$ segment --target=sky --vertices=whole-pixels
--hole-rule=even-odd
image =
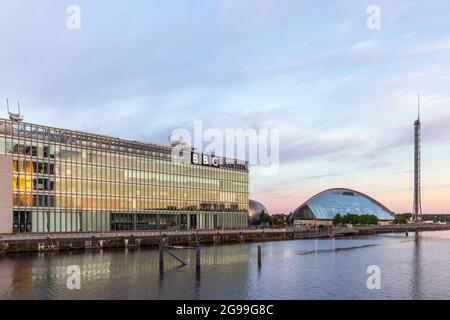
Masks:
[[[255,165],[250,168],[250,198],[260,201],[273,213],[288,213],[320,191],[335,187],[345,187],[368,194],[395,212],[411,212],[413,199],[413,123],[417,116],[417,92],[421,94],[422,148],[422,203],[424,213],[450,213],[450,5],[448,0],[424,1],[344,1],[254,0],[132,1],[118,0],[24,1],[0,2],[0,116],[6,117],[6,99],[15,102],[19,99],[26,122],[98,133],[122,138],[167,144],[169,135],[177,128],[193,129],[194,121],[202,121],[205,128],[225,129],[279,129],[279,169],[276,175],[262,175]],[[66,12],[70,4],[80,8],[80,29],[68,29],[67,22],[74,12]],[[375,4],[380,10],[379,28],[369,28],[367,8]]]

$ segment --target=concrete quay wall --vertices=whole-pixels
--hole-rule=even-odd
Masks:
[[[179,246],[192,246],[198,240],[200,244],[213,245],[236,243],[274,241],[305,239],[317,239],[372,235],[382,233],[397,233],[450,230],[450,225],[435,224],[401,225],[380,226],[319,230],[302,230],[290,228],[282,229],[251,229],[214,231],[210,230],[194,231],[134,231],[112,232],[84,233],[24,234],[0,235],[0,254],[27,252],[37,252],[71,250],[86,250],[116,248],[157,247],[162,237],[166,245]]]

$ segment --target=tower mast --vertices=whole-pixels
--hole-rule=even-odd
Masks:
[[[414,222],[417,223],[420,221],[422,213],[421,196],[421,133],[420,110],[420,97],[418,93],[418,117],[414,124],[414,197],[413,212]]]

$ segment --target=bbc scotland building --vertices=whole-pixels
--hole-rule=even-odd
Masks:
[[[11,117],[11,119],[0,119],[0,233],[101,231],[120,230],[145,230],[175,228],[180,229],[212,229],[243,228],[248,226],[248,162],[201,154],[189,149],[189,161],[175,161],[171,147],[122,139],[82,132],[55,128],[27,123]]]

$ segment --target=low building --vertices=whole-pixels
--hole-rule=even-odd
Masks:
[[[295,225],[331,225],[335,216],[339,213],[342,217],[347,214],[365,215],[375,215],[379,220],[379,224],[385,224],[392,223],[395,217],[394,213],[379,202],[372,198],[360,192],[343,188],[336,188],[323,191],[314,196],[300,206],[293,212],[289,218],[289,222]]]

